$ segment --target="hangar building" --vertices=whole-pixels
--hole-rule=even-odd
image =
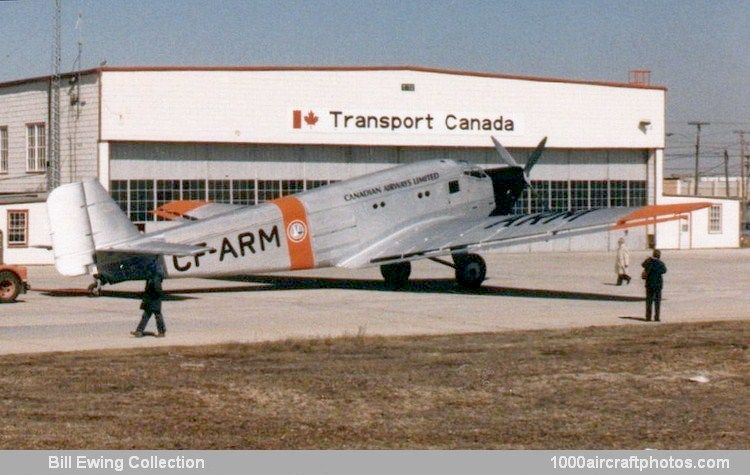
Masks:
[[[543,136],[549,137],[547,150],[531,174],[534,189],[517,204],[518,211],[562,210],[655,203],[661,199],[666,89],[658,86],[515,76],[406,66],[387,67],[106,67],[64,75],[61,107],[61,161],[62,183],[97,176],[133,222],[146,229],[158,225],[149,210],[175,199],[194,199],[250,205],[402,163],[437,158],[453,158],[489,166],[499,163],[489,136],[494,134],[522,163]],[[49,244],[44,202],[50,101],[50,77],[43,77],[0,83],[0,227],[6,263],[51,263],[51,252],[38,247]],[[612,248],[619,234],[603,234],[521,246],[513,251],[548,250],[603,250]],[[630,248],[646,248],[651,233],[657,246],[676,242],[672,233],[691,232],[690,247],[700,247],[709,226],[704,229],[683,231],[682,227],[630,231]],[[733,246],[731,203],[720,203],[721,238],[709,242],[710,247]]]

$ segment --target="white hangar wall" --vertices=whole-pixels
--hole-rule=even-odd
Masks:
[[[101,139],[107,141],[208,142],[243,143],[388,145],[487,147],[488,131],[451,131],[440,125],[445,115],[513,119],[516,125],[513,131],[495,132],[508,147],[533,147],[542,136],[549,136],[548,146],[555,148],[651,149],[664,147],[664,112],[665,90],[657,88],[642,88],[520,79],[411,70],[104,70],[101,77],[102,96]],[[334,114],[338,110],[344,114],[419,116],[433,115],[433,129],[428,129],[425,121],[412,130],[363,129],[334,127]],[[319,121],[313,125],[294,128],[293,114],[296,109],[306,114],[312,110]],[[413,84],[414,91],[402,91],[402,84]]]

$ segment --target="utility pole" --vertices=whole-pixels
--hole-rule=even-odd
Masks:
[[[60,185],[61,178],[60,163],[60,98],[61,76],[60,70],[61,56],[61,0],[54,0],[53,35],[52,70],[50,89],[50,108],[49,153],[47,167],[47,191],[49,192]]]
[[[694,195],[698,195],[699,166],[700,141],[700,137],[701,127],[704,125],[711,125],[707,122],[693,121],[688,123],[688,125],[695,125],[697,128],[696,140],[695,153],[695,162],[694,185]]]
[[[729,176],[729,159],[728,152],[725,148],[724,153],[724,164],[725,178],[725,182],[726,198],[730,197]]]
[[[748,178],[748,158],[745,153],[745,134],[748,131],[742,130],[735,130],[733,132],[739,135],[740,141],[740,167],[741,179],[740,183],[741,189],[740,193],[741,203],[741,222],[744,229],[745,218],[748,202],[747,184]]]

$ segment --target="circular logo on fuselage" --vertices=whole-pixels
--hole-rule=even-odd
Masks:
[[[295,242],[300,242],[305,239],[307,233],[307,229],[305,223],[299,220],[293,220],[287,227],[287,235],[291,241]]]

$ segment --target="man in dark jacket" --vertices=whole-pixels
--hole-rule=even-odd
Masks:
[[[157,271],[153,271],[146,282],[146,286],[142,296],[142,302],[140,307],[143,311],[142,317],[135,331],[131,332],[132,335],[139,338],[144,336],[144,331],[151,315],[155,316],[157,328],[157,337],[165,337],[166,329],[161,309],[161,302],[164,294],[161,287],[162,279],[161,274]]]
[[[660,321],[660,307],[663,284],[663,276],[667,271],[665,264],[660,260],[661,254],[659,250],[654,250],[652,257],[647,258],[642,264],[646,290],[646,320],[651,322],[652,312],[652,305],[654,310],[654,321]]]

